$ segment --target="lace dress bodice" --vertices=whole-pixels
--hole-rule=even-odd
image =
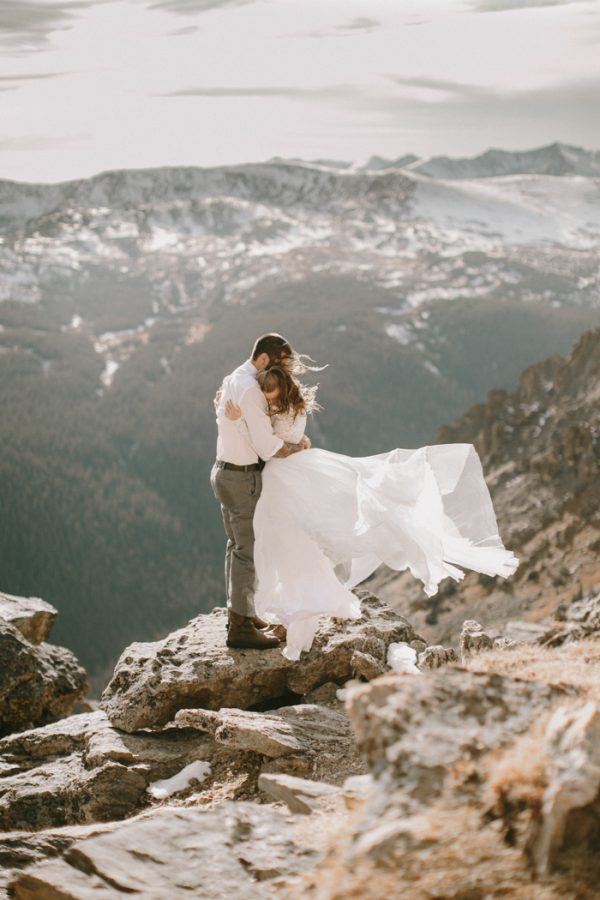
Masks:
[[[299,443],[304,435],[308,416],[304,413],[299,413],[295,418],[291,412],[284,414],[274,414],[271,418],[273,430],[275,434],[286,442],[295,443]],[[245,419],[241,418],[235,421],[236,426],[244,435],[247,441],[251,444],[251,439]]]
[[[272,422],[274,433],[285,441],[292,443],[299,443],[305,432],[307,417],[305,413],[299,413],[294,417],[291,412],[286,414],[275,414],[272,418]]]

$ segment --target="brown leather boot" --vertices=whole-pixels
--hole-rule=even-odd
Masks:
[[[260,630],[263,630],[274,627],[268,623],[257,616],[253,616],[255,617],[251,617],[255,627]],[[228,610],[227,620],[226,625],[226,630],[229,630],[230,622],[231,622],[230,611]]]
[[[226,643],[228,647],[236,648],[257,649],[267,649],[277,647],[281,641],[276,637],[271,636],[256,628],[252,617],[248,617],[242,616],[230,610],[229,613],[229,625]]]

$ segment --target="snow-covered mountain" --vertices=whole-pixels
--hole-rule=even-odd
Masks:
[[[0,300],[36,303],[59,297],[71,312],[63,328],[88,329],[106,363],[103,382],[107,386],[119,366],[157,322],[184,320],[182,341],[200,341],[217,309],[261,303],[261,297],[314,277],[350,278],[357,292],[381,292],[369,315],[374,327],[403,345],[423,346],[429,305],[449,301],[505,301],[594,308],[599,305],[600,179],[590,175],[600,163],[599,154],[555,143],[549,147],[520,153],[491,150],[473,160],[449,160],[441,157],[417,164],[414,156],[404,156],[386,168],[383,158],[375,157],[364,168],[333,161],[308,162],[276,159],[263,163],[202,169],[191,167],[112,171],[90,178],[49,185],[0,181]],[[351,312],[339,309],[343,324]],[[430,371],[437,371],[437,362],[429,358]],[[563,161],[569,174],[558,174]]]
[[[378,170],[394,168],[408,168],[413,171],[435,178],[452,179],[466,179],[525,174],[550,175],[556,176],[577,175],[588,177],[600,177],[600,151],[591,151],[578,147],[559,142],[553,144],[525,151],[509,151],[495,148],[491,148],[476,156],[465,158],[456,158],[445,156],[435,156],[424,160],[410,154],[392,161],[375,155],[359,168],[367,170]]]
[[[524,151],[511,151],[495,148],[491,148],[473,157],[460,158],[445,156],[435,156],[423,159],[413,154],[406,154],[395,159],[374,155],[362,164],[333,160],[313,160],[312,163],[334,170],[375,171],[394,169],[405,169],[435,178],[447,179],[484,178],[521,174],[562,176],[567,175],[578,175],[586,177],[600,177],[600,150],[591,151],[561,142],[555,142],[538,148]],[[300,163],[299,158],[284,160],[277,157],[277,161]]]
[[[491,177],[507,175],[532,174],[556,176],[575,175],[587,177],[600,177],[600,151],[590,151],[560,142],[556,142],[550,145],[526,151],[509,151],[492,148],[477,156],[470,158],[455,159],[444,156],[433,157],[414,166],[414,170],[435,178],[472,178]]]

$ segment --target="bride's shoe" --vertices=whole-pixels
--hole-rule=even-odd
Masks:
[[[281,642],[285,642],[287,639],[287,631],[285,627],[281,624],[274,624],[267,627],[267,633],[274,636]]]
[[[287,632],[285,627],[281,624],[273,623],[269,623],[261,619],[257,616],[253,616],[253,621],[256,628],[270,635],[278,638],[280,642],[285,642],[287,638]]]
[[[280,642],[279,638],[258,629],[255,625],[252,617],[247,617],[239,615],[232,611],[229,611],[229,624],[226,643],[228,647],[234,648],[255,649],[267,649],[277,647]]]

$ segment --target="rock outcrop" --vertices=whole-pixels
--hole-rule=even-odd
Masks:
[[[591,671],[580,672],[577,643],[555,647],[511,642],[510,652],[499,652],[508,642],[486,634],[476,621],[465,622],[465,667],[459,667],[452,648],[427,647],[411,626],[368,597],[360,630],[339,622],[324,625],[320,638],[324,661],[307,654],[295,674],[307,693],[297,696],[284,683],[286,706],[264,701],[263,709],[179,707],[170,722],[132,733],[114,727],[103,710],[74,716],[0,740],[0,816],[6,830],[0,837],[0,893],[23,900],[79,900],[90,895],[111,899],[130,892],[150,898],[268,896],[338,900],[351,896],[372,900],[385,896],[482,900],[512,895],[518,900],[565,898],[576,874],[577,896],[591,900],[600,870],[594,848],[600,843],[600,691]],[[269,655],[247,652],[245,674],[265,685],[274,670],[290,674],[291,666],[276,667]],[[600,643],[588,638],[581,665],[600,668]],[[593,608],[585,604],[572,612],[594,623]],[[228,699],[225,675],[217,669],[220,697]],[[384,666],[408,662],[400,671],[377,674]],[[230,696],[240,696],[240,685],[232,678]],[[366,680],[343,682],[356,673]],[[578,659],[578,669],[569,670],[570,659]]]
[[[326,752],[326,747],[339,746],[341,741],[347,741],[351,733],[349,721],[345,714],[311,704],[284,707],[265,713],[223,708],[217,712],[198,710],[182,710],[176,717],[176,723],[205,730],[213,736],[216,742],[234,749],[251,751],[274,759],[296,753],[308,754]]]
[[[582,702],[577,685],[543,683],[530,679],[453,668],[419,675],[391,674],[348,690],[347,705],[359,746],[367,759],[372,779],[358,817],[336,839],[324,860],[286,896],[299,900],[309,895],[321,900],[341,900],[352,895],[370,900],[384,896],[405,896],[420,900],[436,897],[479,900],[509,896],[524,900],[532,898],[595,897],[600,873],[596,850],[600,836],[600,759],[598,755],[600,708],[595,701]],[[303,800],[302,785],[297,786],[306,814],[334,798],[320,797],[318,787]],[[477,665],[494,659],[494,651],[477,655]],[[506,655],[508,662],[520,659],[517,651]]]
[[[73,654],[65,648],[45,643],[57,613],[52,606],[37,598],[22,598],[0,593],[0,736],[36,725],[53,721],[69,714],[88,689],[87,675]]]
[[[564,605],[557,610],[557,620],[552,627],[539,636],[538,641],[542,645],[554,647],[567,643],[577,642],[586,637],[594,635],[600,635],[600,589],[584,596],[575,598],[569,605]]]
[[[245,709],[295,695],[299,697],[328,682],[342,682],[352,677],[356,662],[355,651],[369,655],[375,662],[385,666],[387,648],[390,643],[419,639],[408,622],[375,597],[367,594],[362,597],[362,618],[352,621],[323,619],[311,650],[297,662],[286,661],[278,648],[259,653],[252,650],[232,650],[225,647],[226,614],[224,609],[215,609],[212,614],[198,616],[185,627],[154,643],[135,643],[124,651],[118,662],[112,679],[103,694],[101,706],[115,727],[131,732],[144,728],[158,727],[173,720],[178,710],[193,708],[217,710],[224,706]]]
[[[14,874],[9,886],[16,900],[49,900],[55,898],[74,900],[92,896],[108,900],[131,894],[154,900],[186,898],[265,898],[265,886],[274,882],[283,874],[294,875],[313,864],[319,854],[299,844],[295,838],[296,820],[272,808],[244,802],[226,802],[215,810],[163,808],[119,824],[108,831],[70,842],[51,857]]]
[[[456,766],[460,766],[465,775],[476,773],[478,760],[484,753],[508,743],[527,728],[536,715],[564,695],[564,691],[532,681],[521,681],[492,674],[470,672],[452,667],[442,673],[432,672],[426,677],[392,674],[350,691],[347,705],[359,747],[365,755],[371,770],[378,778],[378,791],[370,800],[368,815],[361,830],[370,836],[362,842],[374,846],[371,832],[373,828],[379,829],[386,820],[389,810],[391,819],[401,818],[401,833],[407,833],[408,826],[405,817],[398,817],[399,810],[415,813],[441,796],[448,781],[456,776]]]
[[[368,594],[363,601],[363,618],[354,622],[324,622],[312,650],[299,662],[289,663],[279,651],[228,651],[225,646],[224,610],[193,620],[188,627],[156,644],[136,645],[126,651],[105,694],[105,709],[112,714],[112,722],[104,710],[74,716],[0,739],[0,830],[44,829],[125,818],[152,804],[153,782],[173,778],[194,763],[204,763],[210,773],[200,792],[206,799],[219,793],[238,799],[257,796],[259,774],[283,774],[323,780],[338,785],[346,778],[365,771],[348,719],[336,695],[338,685],[345,682],[365,660],[378,672],[385,670],[386,648],[396,640],[418,640],[409,623]],[[276,708],[263,712],[242,708],[261,701]],[[183,796],[189,796],[192,790],[184,779]],[[288,703],[294,697],[298,703],[277,707],[276,700]]]

